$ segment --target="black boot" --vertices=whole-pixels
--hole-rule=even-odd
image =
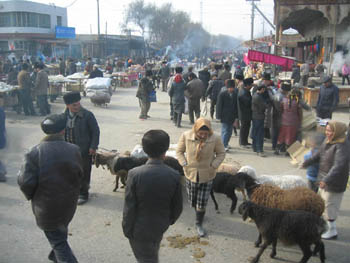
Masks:
[[[281,144],[277,144],[276,147],[274,154],[277,155],[279,155],[281,150],[281,146],[283,146]]]
[[[199,237],[204,237],[206,234],[206,232],[202,225],[203,224],[204,214],[205,216],[205,211],[196,211],[196,229]]]
[[[182,114],[180,112],[177,116],[177,120],[176,125],[177,127],[181,127]]]

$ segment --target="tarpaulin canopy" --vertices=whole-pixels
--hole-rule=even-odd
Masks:
[[[249,63],[250,61],[259,62],[276,65],[282,66],[284,70],[291,70],[295,60],[288,58],[274,55],[254,50],[249,50],[247,55],[245,56],[244,61],[245,63]]]

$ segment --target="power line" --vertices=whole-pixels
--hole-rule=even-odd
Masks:
[[[63,7],[65,8],[68,8],[75,4],[78,0],[74,0],[72,3],[67,6]]]

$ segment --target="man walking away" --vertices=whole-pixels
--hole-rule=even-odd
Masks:
[[[141,79],[138,85],[138,89],[136,95],[136,96],[139,100],[139,104],[141,109],[141,112],[139,116],[139,119],[144,120],[150,117],[149,115],[148,117],[148,112],[150,108],[150,104],[151,105],[149,96],[152,91],[154,88],[152,82],[152,70],[147,70],[146,72],[146,76]]]
[[[217,74],[215,72],[212,77],[212,79],[209,83],[208,89],[207,89],[206,93],[206,97],[210,96],[209,97],[211,101],[210,108],[210,115],[212,119],[214,118],[214,114],[217,101],[218,94],[219,94],[222,88],[225,85],[223,81],[217,78]]]
[[[78,262],[73,253],[67,241],[68,235],[68,226],[74,215],[76,210],[82,172],[82,161],[79,149],[76,145],[71,144],[64,141],[64,132],[66,121],[63,115],[53,115],[44,119],[40,126],[47,135],[40,143],[32,148],[25,156],[25,162],[20,172],[18,179],[18,183],[26,198],[32,202],[32,208],[38,227],[43,230],[52,248],[48,257],[50,261],[61,263],[74,263]]]
[[[143,135],[142,142],[143,149],[149,157],[149,159],[146,164],[129,171],[125,195],[122,226],[124,234],[129,240],[130,245],[136,258],[138,263],[159,263],[158,255],[162,238],[164,233],[170,225],[175,223],[181,214],[183,206],[182,202],[182,192],[179,173],[163,163],[165,154],[169,147],[170,139],[168,134],[162,130],[150,130]]]
[[[220,120],[222,125],[221,130],[221,136],[223,144],[227,153],[229,150],[229,142],[232,135],[233,125],[237,126],[238,118],[237,96],[237,92],[235,89],[235,84],[234,80],[227,80],[227,89],[221,91],[218,97],[216,108],[216,118]]]
[[[229,71],[231,70],[230,65],[226,64],[224,66],[224,70],[220,73],[219,78],[220,79],[224,82],[228,79],[232,79],[232,73]]]
[[[190,123],[194,125],[194,113],[195,115],[197,120],[200,116],[200,100],[202,97],[204,93],[204,86],[203,82],[199,79],[197,77],[194,73],[191,73],[188,78],[189,78],[189,81],[187,85],[188,104],[189,108],[189,115]]]
[[[65,94],[63,98],[67,108],[64,113],[66,120],[65,140],[78,146],[79,146],[83,162],[83,175],[78,202],[78,206],[88,201],[91,176],[92,156],[95,155],[98,147],[99,141],[100,130],[94,114],[81,106],[80,102],[81,98],[79,92],[72,92]]]
[[[162,66],[160,70],[160,74],[162,79],[162,91],[166,92],[167,90],[167,85],[169,80],[170,74],[170,69],[168,65],[167,66],[167,61],[163,61],[162,64]]]

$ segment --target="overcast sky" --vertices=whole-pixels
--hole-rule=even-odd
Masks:
[[[245,0],[202,0],[203,4],[203,22],[204,28],[213,34],[225,34],[246,39],[250,39],[250,24],[251,4]],[[61,7],[68,7],[68,25],[76,28],[76,32],[82,34],[89,34],[91,29],[93,34],[97,34],[97,0],[33,0],[34,2],[51,3]],[[106,21],[107,23],[107,30],[108,34],[121,34],[120,25],[123,19],[124,12],[131,0],[100,0],[100,13],[101,33],[105,33],[106,29]],[[174,1],[166,0],[155,0],[153,1],[145,0],[146,3],[155,3],[158,7],[165,3],[172,2],[174,9],[185,11],[190,14],[192,21],[200,22],[200,0],[178,0]],[[265,35],[270,33],[271,28],[267,23],[263,23],[262,16],[256,12],[255,27],[255,36],[261,36],[264,28]],[[273,0],[262,0],[256,3],[260,10],[273,22]]]

